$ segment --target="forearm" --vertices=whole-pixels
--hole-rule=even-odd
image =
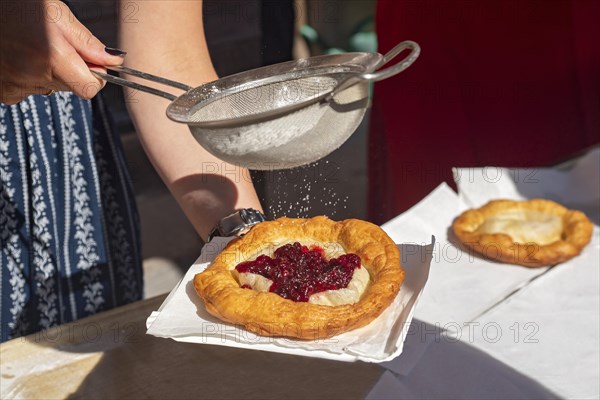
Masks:
[[[131,93],[127,95],[129,109],[141,141],[151,161],[200,235],[205,239],[218,220],[235,209],[249,207],[260,209],[260,205],[247,170],[224,163],[204,150],[191,135],[187,126],[170,121],[166,116],[167,100],[140,92]],[[121,47],[128,52],[127,65],[194,86],[216,79],[204,38],[202,27],[201,2],[186,1],[162,1],[138,2],[139,10],[136,15],[137,23],[129,24],[124,21],[121,25]]]

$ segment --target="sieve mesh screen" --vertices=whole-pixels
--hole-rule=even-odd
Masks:
[[[288,80],[245,88],[229,93],[223,93],[217,92],[213,93],[213,99],[199,104],[190,111],[189,122],[203,122],[223,120],[253,115],[272,110],[320,96],[330,92],[336,85],[341,78],[340,74],[327,76],[321,75]]]

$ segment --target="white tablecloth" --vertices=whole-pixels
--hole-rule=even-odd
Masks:
[[[425,243],[432,234],[438,238],[432,261],[429,280],[415,312],[415,319],[406,340],[404,353],[397,359],[384,365],[388,370],[367,397],[372,398],[596,398],[600,398],[600,331],[599,326],[600,304],[600,230],[597,225],[600,214],[600,150],[596,149],[578,161],[571,170],[539,169],[518,170],[501,168],[457,169],[455,173],[460,192],[456,194],[444,183],[416,206],[383,226],[393,239],[399,242]],[[524,199],[534,197],[550,198],[571,207],[585,211],[596,225],[591,242],[580,256],[554,267],[535,269],[490,262],[460,250],[449,230],[453,220],[465,209],[481,205],[491,199],[500,198]]]

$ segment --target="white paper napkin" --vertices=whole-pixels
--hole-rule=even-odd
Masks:
[[[473,345],[487,352],[503,362],[511,364],[519,371],[540,382],[564,398],[591,399],[600,397],[600,342],[600,229],[596,226],[591,242],[581,255],[555,267],[478,320],[479,324],[473,335]]]
[[[472,335],[472,345],[483,350],[528,376],[542,383],[559,395],[568,398],[599,398],[600,386],[598,379],[600,372],[599,316],[600,312],[600,231],[598,225],[600,218],[600,149],[596,148],[566,167],[517,169],[497,168],[454,169],[461,201],[472,207],[478,207],[493,199],[504,198],[519,200],[531,198],[544,198],[554,200],[570,208],[585,212],[595,225],[591,243],[576,257],[549,269],[545,268],[544,273],[476,320],[477,325]],[[423,298],[420,304],[427,306],[427,299]],[[432,277],[437,266],[432,266]],[[434,279],[427,285],[430,290]]]
[[[194,275],[202,271],[208,266],[211,259],[222,250],[227,241],[218,238],[206,246],[198,262],[190,268],[180,283],[167,298],[158,311],[153,313],[147,320],[148,334],[160,337],[171,338],[178,341],[228,346],[345,361],[353,361],[382,362],[395,358],[402,352],[403,342],[409,326],[414,308],[427,280],[431,258],[433,243],[421,246],[413,244],[399,245],[403,257],[402,262],[406,272],[405,280],[395,301],[375,320],[367,326],[327,339],[315,341],[302,341],[283,338],[272,338],[259,336],[240,327],[225,323],[207,313],[203,303],[195,291],[192,283]]]
[[[579,256],[552,268],[533,269],[465,257],[465,253],[456,261],[450,227],[454,218],[467,208],[477,207],[497,198],[522,199],[538,197],[555,200],[570,208],[583,210],[597,226],[600,207],[600,149],[595,149],[566,168],[543,168],[521,169],[500,168],[454,169],[460,194],[455,193],[445,185],[441,185],[416,206],[383,226],[391,237],[399,241],[423,240],[424,234],[433,232],[439,240],[436,244],[428,284],[415,312],[414,329],[407,336],[403,356],[381,365],[390,370],[373,389],[368,398],[397,398],[401,397],[428,398],[598,398],[600,391],[598,376],[600,372],[599,326],[600,300],[600,230],[595,226],[592,241]]]

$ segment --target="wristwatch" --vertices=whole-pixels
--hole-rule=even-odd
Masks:
[[[235,236],[240,237],[247,233],[251,227],[266,220],[265,215],[255,209],[249,208],[247,209],[240,209],[229,215],[228,215],[221,219],[215,228],[210,231],[207,242],[210,242],[215,236],[224,237],[228,237]]]

